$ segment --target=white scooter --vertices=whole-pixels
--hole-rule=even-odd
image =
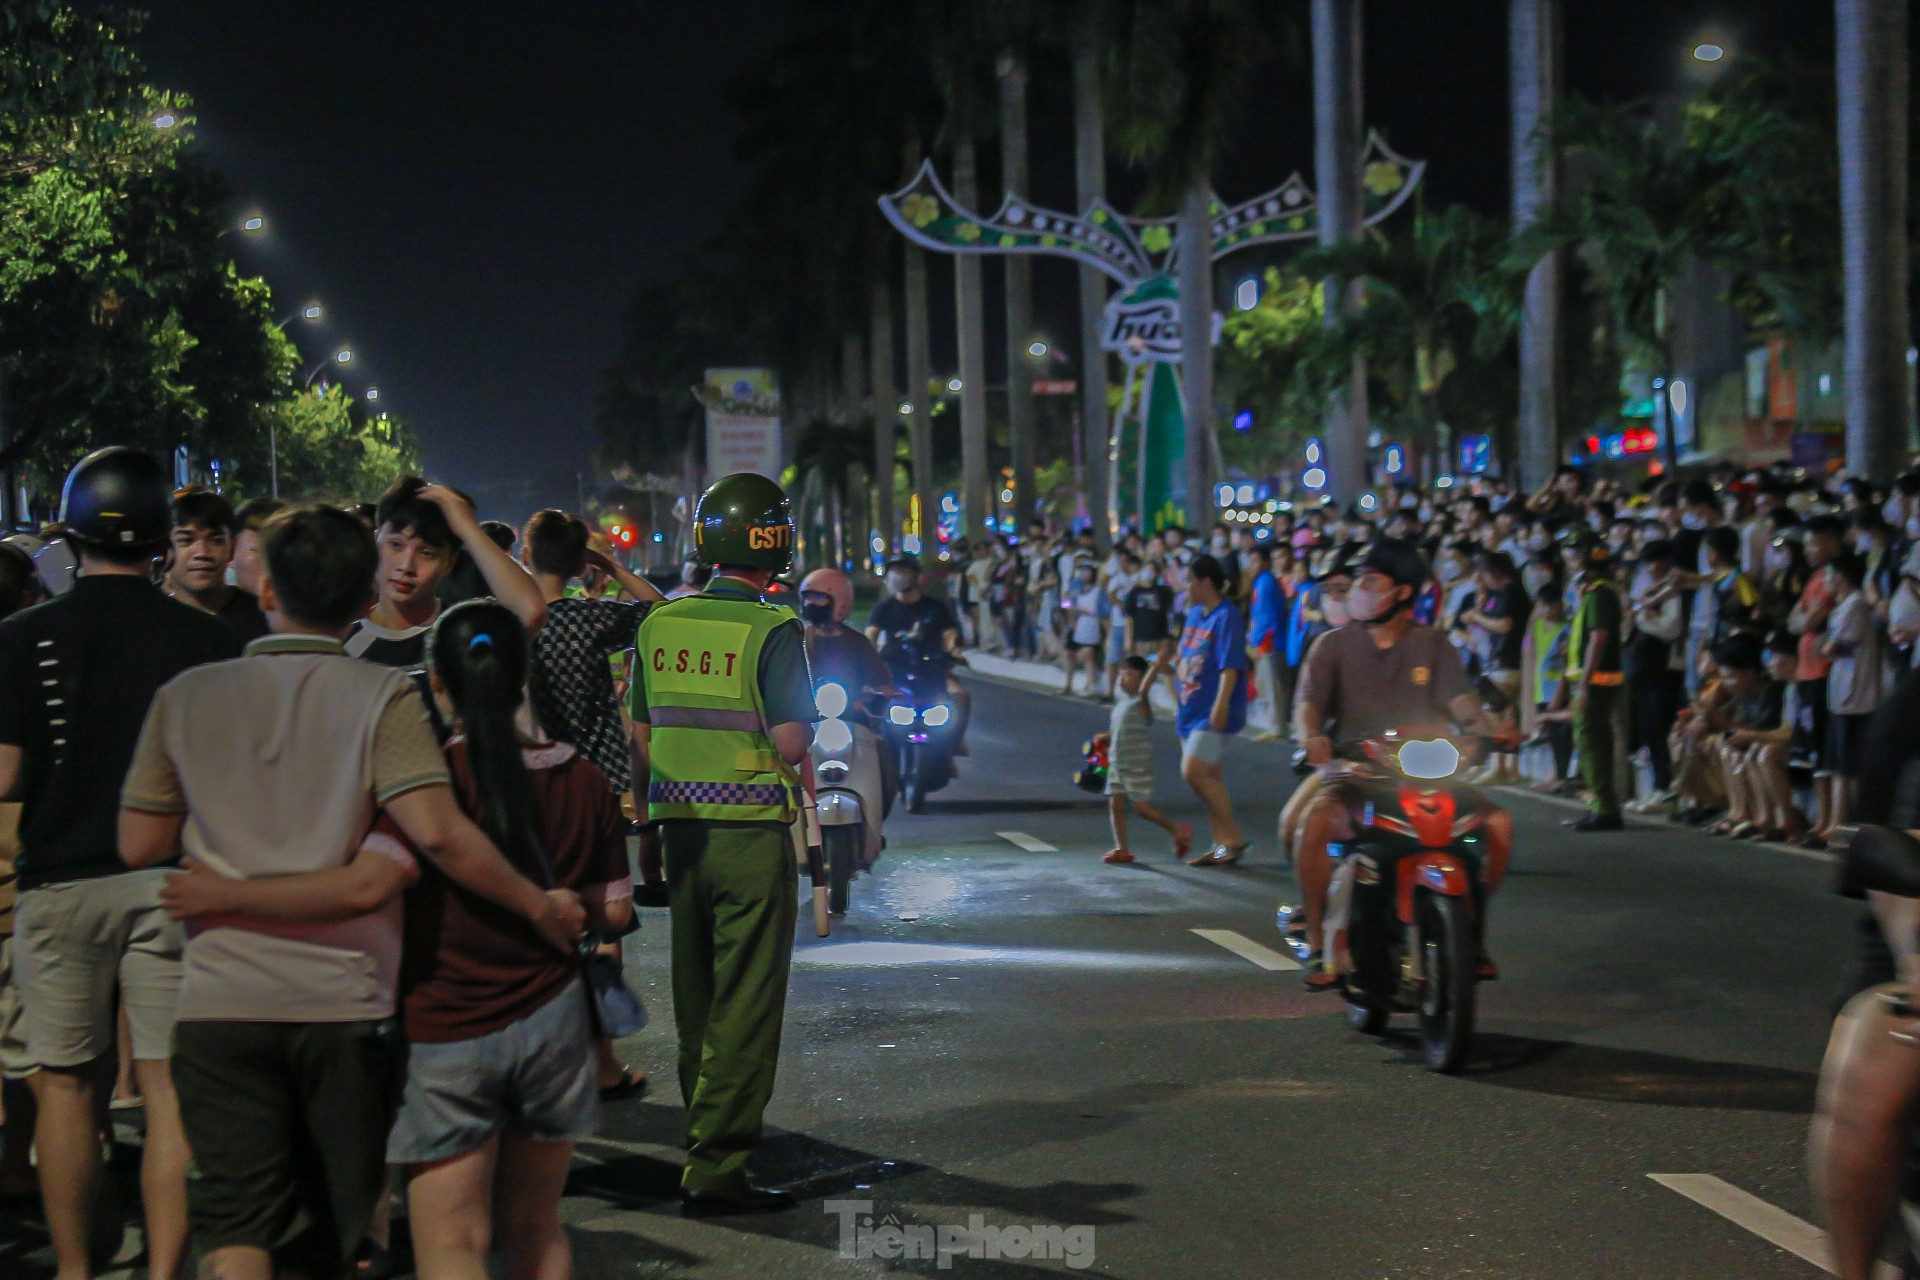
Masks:
[[[878,736],[864,724],[846,718],[850,705],[849,692],[837,682],[821,682],[816,691],[816,707],[822,718],[816,726],[810,753],[816,780],[816,804],[827,864],[830,912],[837,915],[846,912],[850,883],[861,872],[871,868],[882,849],[883,791],[880,756],[883,745]]]

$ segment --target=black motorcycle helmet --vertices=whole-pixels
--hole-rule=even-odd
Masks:
[[[112,446],[91,452],[71,469],[63,490],[60,519],[68,537],[82,546],[103,552],[127,554],[148,551],[157,553],[168,541],[171,525],[171,495],[165,471],[153,456],[127,446]]]

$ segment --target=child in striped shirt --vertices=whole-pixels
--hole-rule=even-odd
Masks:
[[[1150,664],[1144,656],[1130,655],[1121,663],[1118,680],[1118,694],[1110,718],[1107,793],[1115,847],[1103,856],[1104,862],[1120,864],[1136,861],[1128,846],[1128,810],[1168,832],[1173,837],[1176,857],[1184,862],[1190,851],[1194,830],[1189,823],[1176,824],[1151,805],[1152,779],[1150,730],[1152,717],[1148,696],[1152,682],[1164,665],[1160,660]]]

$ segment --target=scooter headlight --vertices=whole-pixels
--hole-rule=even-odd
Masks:
[[[948,723],[951,718],[951,708],[945,704],[936,704],[925,711],[922,716],[923,722],[930,727],[941,727]]]
[[[1457,769],[1460,761],[1459,751],[1451,741],[1443,738],[1434,740],[1415,740],[1404,743],[1399,749],[1397,757],[1399,768],[1409,777],[1431,780],[1443,779],[1452,776]]]
[[[850,773],[850,763],[844,760],[834,759],[821,762],[816,769],[817,775],[822,779],[832,779],[837,780],[843,778]]]
[[[816,692],[816,708],[820,715],[829,720],[838,719],[845,714],[849,701],[846,689],[838,683],[829,681],[820,685]]]
[[[852,743],[852,734],[849,726],[845,721],[838,719],[829,719],[822,722],[816,727],[814,741],[817,747],[830,754],[842,752],[848,749]]]
[[[910,706],[896,704],[889,707],[888,716],[891,723],[901,726],[911,725],[915,718],[915,713]]]

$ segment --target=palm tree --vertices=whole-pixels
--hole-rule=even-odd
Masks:
[[[1516,241],[1515,266],[1531,268],[1549,250],[1571,246],[1578,252],[1607,303],[1624,349],[1663,383],[1672,372],[1671,292],[1683,268],[1693,259],[1712,256],[1732,223],[1729,208],[1732,199],[1726,161],[1671,139],[1658,123],[1635,109],[1568,99],[1556,115],[1552,133],[1563,164],[1577,174],[1548,213]],[[1665,434],[1667,466],[1678,465],[1676,434],[1670,428]]]
[[[1033,365],[1027,349],[1033,332],[1032,263],[1022,255],[1008,255],[1004,260],[1005,284],[1008,416],[1009,446],[1020,525],[1037,509],[1034,487],[1035,414]],[[1003,186],[1007,195],[1029,195],[1027,116],[1028,76],[1024,44],[1017,35],[999,61],[1000,138]],[[1015,11],[1024,13],[1027,6],[1017,5]]]
[[[1843,336],[1841,186],[1833,69],[1821,62],[1794,58],[1778,65],[1748,62],[1688,106],[1683,127],[1687,145],[1727,169],[1728,224],[1713,251],[1713,264],[1729,277],[1728,300],[1757,332],[1782,334],[1804,374],[1797,379],[1804,404],[1812,395],[1808,365]]]
[[[1432,216],[1421,207],[1409,225],[1390,234],[1373,231],[1301,254],[1293,268],[1311,278],[1351,281],[1356,304],[1334,315],[1325,331],[1329,367],[1360,365],[1393,369],[1412,413],[1415,474],[1430,480],[1427,462],[1449,456],[1439,410],[1442,385],[1464,361],[1497,347],[1508,334],[1513,303],[1501,269],[1507,236],[1495,224],[1464,206],[1454,206]]]
[[[1360,161],[1363,133],[1362,29],[1360,0],[1313,0],[1311,10],[1314,88],[1316,186],[1319,202],[1319,245],[1330,248],[1359,235],[1364,221],[1360,183]],[[1326,436],[1332,492],[1345,500],[1364,487],[1369,422],[1365,365],[1356,352],[1345,383],[1328,398]],[[1326,326],[1334,327],[1355,300],[1344,293],[1343,282],[1330,276],[1324,283]]]
[[[1178,210],[1179,301],[1186,335],[1182,348],[1186,427],[1185,458],[1187,519],[1198,523],[1213,507],[1210,467],[1213,447],[1211,320],[1212,314],[1212,174],[1252,75],[1288,27],[1279,6],[1258,0],[1135,0],[1117,7],[1115,55],[1120,73],[1115,82],[1116,138],[1130,159],[1153,161],[1151,199]]]
[[[801,520],[803,528],[817,494],[826,501],[825,522],[831,534],[832,565],[841,566],[848,562],[844,517],[854,474],[872,467],[871,420],[864,417],[855,422],[839,422],[825,416],[809,419],[795,443],[795,466],[802,483]]]
[[[900,400],[895,377],[892,292],[884,274],[873,282],[869,307],[870,413],[873,424],[874,449],[871,476],[873,484],[873,525],[882,544],[875,556],[876,565],[893,554],[898,524],[895,513],[894,462]]]
[[[1558,185],[1558,159],[1546,130],[1561,92],[1563,43],[1560,0],[1510,0],[1511,158],[1514,232],[1525,232],[1555,199]],[[1550,249],[1528,273],[1519,331],[1519,453],[1521,486],[1529,491],[1547,482],[1558,452],[1561,387],[1560,303],[1562,288],[1561,254]]]
[[[1083,264],[1079,269],[1079,305],[1082,347],[1081,394],[1085,493],[1099,552],[1107,551],[1112,523],[1108,505],[1108,460],[1110,445],[1107,392],[1108,356],[1100,341],[1107,293],[1107,277],[1095,267]],[[1103,36],[1102,3],[1084,3],[1084,12],[1070,37],[1075,127],[1075,166],[1077,211],[1083,212],[1105,192],[1105,142],[1100,57]]]
[[[1847,463],[1851,473],[1885,480],[1897,469],[1910,422],[1906,358],[1909,340],[1906,224],[1908,172],[1908,17],[1906,0],[1836,0],[1838,115],[1845,288]]]

